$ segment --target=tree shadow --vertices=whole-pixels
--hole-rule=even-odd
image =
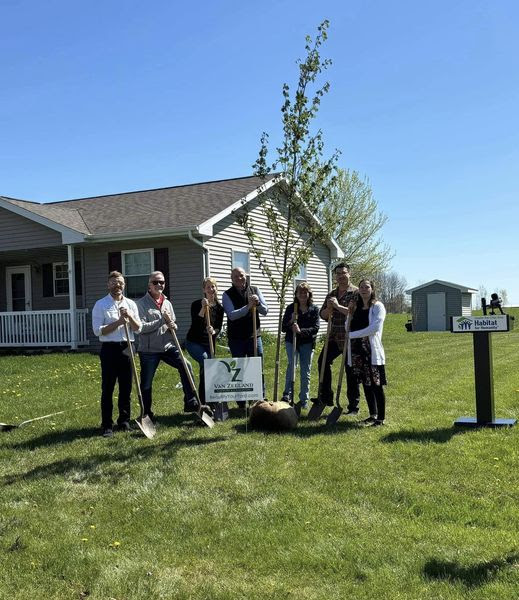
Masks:
[[[35,467],[23,473],[3,476],[0,481],[6,485],[10,485],[26,480],[36,480],[58,475],[62,477],[71,477],[73,482],[79,483],[84,482],[90,483],[105,480],[115,483],[130,472],[132,466],[127,463],[133,459],[140,462],[152,457],[156,457],[157,453],[167,456],[168,463],[179,450],[185,447],[199,446],[227,441],[228,437],[220,436],[211,438],[195,437],[185,437],[178,438],[162,443],[157,443],[135,446],[129,449],[119,450],[114,451],[112,441],[108,441],[107,451],[83,458],[71,457]],[[108,469],[103,470],[106,465]]]
[[[429,430],[402,430],[394,432],[391,432],[381,438],[381,441],[385,443],[404,442],[429,443],[431,442],[438,443],[445,443],[449,441],[456,435],[464,434],[472,430],[453,426],[451,427],[440,428]]]
[[[442,580],[452,583],[460,582],[469,587],[475,587],[483,585],[496,577],[500,570],[512,567],[517,565],[519,561],[519,553],[510,553],[502,558],[498,558],[490,561],[484,561],[468,566],[461,566],[457,561],[444,561],[436,559],[431,559],[424,565],[423,572],[425,577],[429,579]]]

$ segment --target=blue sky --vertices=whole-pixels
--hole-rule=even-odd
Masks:
[[[295,60],[303,55],[304,35],[313,34],[322,18],[331,20],[329,39],[322,52],[334,62],[327,75],[332,87],[323,102],[319,119],[328,151],[341,149],[340,165],[368,176],[379,206],[390,217],[382,236],[396,253],[391,266],[413,286],[437,278],[492,291],[505,288],[513,304],[519,305],[518,249],[519,149],[519,3],[512,1],[330,1],[284,0],[258,3],[229,0],[202,3],[117,1],[89,2],[0,0],[0,195],[45,202],[249,175],[257,153],[262,130],[269,131],[273,148],[280,129],[281,83],[293,84],[297,75]]]

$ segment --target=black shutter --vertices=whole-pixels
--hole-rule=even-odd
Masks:
[[[42,265],[42,285],[43,297],[54,297],[53,269],[52,263],[47,263]]]
[[[164,275],[166,281],[166,285],[164,289],[164,294],[169,297],[170,296],[169,275],[169,255],[168,248],[154,248],[154,270],[161,271]]]
[[[76,295],[82,295],[82,280],[81,265],[81,261],[75,261],[75,279]]]
[[[117,271],[122,272],[122,258],[120,250],[119,252],[108,252],[108,272]]]

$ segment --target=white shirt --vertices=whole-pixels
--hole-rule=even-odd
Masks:
[[[370,306],[368,315],[369,323],[368,327],[349,333],[349,337],[348,344],[349,348],[348,353],[348,365],[352,367],[351,354],[351,345],[350,340],[365,337],[369,337],[371,349],[371,365],[385,365],[385,354],[382,342],[382,338],[383,326],[386,315],[386,311],[384,306],[380,301],[376,301],[373,305]]]
[[[109,294],[97,301],[92,310],[92,327],[95,335],[98,336],[101,342],[116,342],[127,341],[124,325],[120,325],[116,330],[106,335],[102,334],[103,327],[118,320],[120,315],[119,309],[125,307],[139,325],[138,333],[142,328],[142,324],[139,317],[137,305],[134,301],[123,296],[121,300],[117,301]],[[130,333],[130,341],[134,341],[134,336],[130,325],[128,325]]]

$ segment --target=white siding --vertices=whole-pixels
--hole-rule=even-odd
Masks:
[[[279,311],[279,305],[276,294],[270,285],[269,280],[262,272],[258,261],[254,255],[242,227],[235,220],[234,216],[230,215],[214,226],[214,236],[205,243],[210,252],[210,274],[218,280],[220,295],[231,286],[230,275],[232,264],[232,250],[248,250],[250,255],[250,268],[251,284],[259,287],[269,307],[269,314],[261,319],[262,323],[262,328],[273,332],[277,331]],[[330,253],[327,247],[319,243],[316,248],[307,266],[307,279],[313,290],[314,302],[320,306],[328,290],[328,269],[330,261]],[[262,249],[264,253],[263,258],[273,270],[275,262],[269,241],[270,235],[266,225],[266,219],[256,204],[251,210],[251,216],[255,224],[255,231],[263,240]],[[291,302],[293,297],[293,287],[287,294],[286,303]]]

